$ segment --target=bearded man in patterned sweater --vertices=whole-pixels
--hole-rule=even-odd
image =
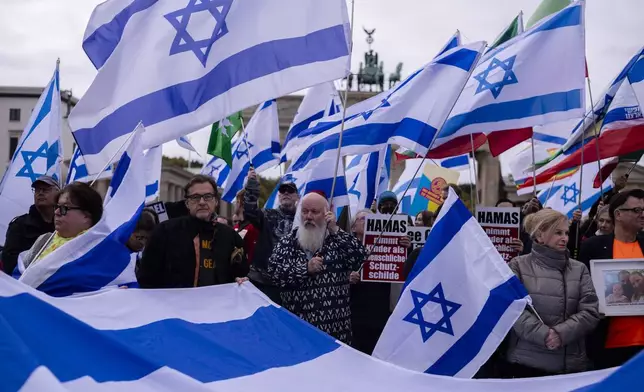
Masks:
[[[359,269],[367,254],[365,247],[353,236],[337,228],[334,214],[329,209],[329,205],[325,197],[318,193],[309,193],[303,197],[299,214],[300,226],[290,234],[282,238],[273,251],[268,264],[268,273],[276,284],[283,288],[281,295],[282,305],[291,312],[328,334],[347,344],[351,344],[351,320],[349,278],[351,272]]]

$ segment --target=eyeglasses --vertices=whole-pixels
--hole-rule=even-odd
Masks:
[[[618,211],[631,211],[638,215],[644,212],[644,209],[639,207],[635,207],[637,208],[619,208]]]
[[[32,192],[35,194],[41,193],[46,194],[50,193],[52,191],[52,187],[46,187],[40,188],[40,187],[38,188],[32,188]]]
[[[293,189],[289,187],[286,187],[278,189],[278,192],[282,194],[293,194],[297,192]]]
[[[196,194],[188,196],[186,198],[189,202],[193,203],[197,203],[203,198],[204,202],[209,202],[215,199],[215,195],[212,193],[207,193],[202,195],[200,194]]]
[[[66,216],[69,211],[72,210],[82,210],[82,208],[78,207],[69,206],[61,205],[55,205],[54,207],[54,211],[59,210],[61,216]]]

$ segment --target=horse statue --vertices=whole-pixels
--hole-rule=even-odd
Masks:
[[[400,82],[401,80],[401,73],[403,65],[402,61],[396,66],[396,70],[395,73],[391,73],[389,77],[389,89],[390,89],[396,85],[396,83]]]
[[[379,67],[378,60],[378,54],[373,52],[373,50],[368,50],[370,51],[365,53],[364,64],[360,62],[360,68],[357,75],[358,91],[362,91],[365,85],[369,85],[369,91],[371,91],[372,86],[381,86],[381,92],[384,84],[384,74],[382,68],[382,62]],[[383,81],[381,85],[380,81],[381,77]]]

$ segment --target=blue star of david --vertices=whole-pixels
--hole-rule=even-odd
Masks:
[[[362,114],[364,119],[364,120],[368,120],[375,111],[382,108],[386,107],[390,107],[391,105],[388,101],[388,100],[391,95],[390,96],[382,100],[382,102],[376,108],[366,111]]]
[[[233,0],[189,0],[188,5],[184,8],[169,13],[164,16],[176,30],[177,34],[172,43],[170,50],[170,55],[173,55],[185,52],[192,51],[205,68],[209,53],[214,43],[219,39],[228,33],[228,31],[225,19],[230,9]],[[198,13],[204,11],[208,11],[216,21],[214,29],[209,38],[205,39],[195,40],[187,31],[191,15]]]
[[[454,333],[450,319],[462,305],[451,301],[446,300],[444,294],[441,283],[439,283],[428,295],[414,290],[410,290],[414,306],[411,312],[404,317],[403,320],[419,326],[421,331],[421,335],[424,343],[428,340],[437,332],[442,332],[454,336]],[[436,323],[432,323],[425,320],[422,311],[423,307],[430,302],[438,303],[441,309],[442,315],[441,319]]]
[[[495,58],[489,63],[487,69],[473,77],[479,82],[475,95],[484,91],[490,90],[495,100],[501,93],[504,86],[518,83],[516,76],[512,69],[516,59],[516,55],[502,61]],[[497,82],[491,83],[487,80],[490,74],[500,68],[504,71],[503,78]]]
[[[577,198],[579,194],[579,190],[577,188],[576,183],[573,183],[572,186],[564,186],[564,191],[560,199],[564,201],[564,207],[568,205],[567,204],[571,203],[573,204],[577,203]],[[573,196],[569,196],[569,191],[571,191]]]
[[[361,192],[357,190],[356,189],[357,183],[359,179],[360,175],[356,176],[351,187],[347,192],[348,194],[352,194],[356,195],[356,196],[359,200],[361,196]]]
[[[48,143],[44,142],[36,151],[28,151],[22,150],[21,154],[25,163],[23,167],[19,169],[16,175],[18,177],[24,177],[29,178],[33,182],[39,177],[46,174],[44,173],[38,173],[34,171],[33,164],[38,158],[43,158],[48,162]]]
[[[212,165],[210,169],[210,174],[208,174],[212,177],[214,177],[214,174],[217,172],[219,172],[219,169],[223,166],[221,165],[216,166]]]

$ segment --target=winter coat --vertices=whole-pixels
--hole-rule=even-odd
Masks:
[[[351,344],[351,321],[349,276],[352,271],[357,271],[367,255],[366,248],[353,236],[341,230],[327,236],[321,249],[317,254],[323,258],[324,267],[322,271],[314,275],[308,274],[308,263],[310,259],[298,243],[296,231],[282,238],[275,248],[269,261],[267,271],[270,277],[282,290],[281,295],[282,305],[288,310],[314,326],[347,344]]]
[[[245,220],[251,223],[259,232],[255,247],[249,278],[260,283],[271,285],[270,279],[266,273],[269,258],[271,257],[274,248],[281,238],[291,233],[295,212],[284,211],[281,209],[261,209],[258,207],[259,191],[259,182],[253,179],[249,179],[245,188],[244,201],[244,216]]]
[[[524,285],[531,297],[538,316],[531,309],[526,308],[513,327],[509,337],[509,345],[507,356],[509,362],[531,367],[551,373],[573,373],[587,370],[589,366],[585,344],[585,337],[593,331],[599,321],[598,300],[587,268],[580,262],[569,258],[568,251],[558,251],[533,242],[531,254],[514,258],[509,265]],[[554,329],[560,336],[563,346],[552,351],[546,348],[545,341],[550,329]]]
[[[233,228],[222,224],[203,221],[191,216],[185,216],[168,220],[157,225],[145,249],[136,269],[137,280],[141,288],[184,288],[197,286],[200,261],[199,248],[199,233],[214,228],[212,235],[212,250],[216,280],[220,284],[234,282],[236,277],[245,277],[248,271],[248,266],[243,251],[243,241]]]
[[[29,208],[29,213],[16,218],[9,224],[6,235],[5,245],[2,255],[2,261],[4,273],[11,275],[17,264],[18,255],[23,252],[30,249],[38,238],[44,234],[53,232],[55,230],[53,222],[45,222],[40,214],[34,205]]]

